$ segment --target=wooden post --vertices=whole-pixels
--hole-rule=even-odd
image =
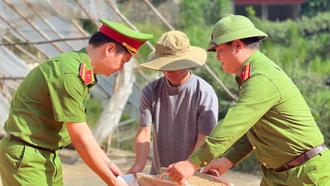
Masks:
[[[262,4],[261,5],[261,16],[263,20],[268,20],[268,12],[269,14],[268,9],[268,5],[264,3]]]

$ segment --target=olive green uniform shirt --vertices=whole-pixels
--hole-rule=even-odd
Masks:
[[[71,140],[66,127],[65,122],[86,122],[85,104],[89,94],[89,89],[95,82],[95,78],[92,69],[92,64],[84,48],[76,52],[68,52],[53,58],[41,64],[32,70],[21,83],[14,95],[12,100],[8,119],[5,123],[4,128],[6,132],[19,137],[28,143],[41,147],[51,149],[56,149],[67,145]],[[80,75],[81,66],[82,62],[86,65],[85,68],[90,74],[83,74],[90,76],[90,82],[85,83]]]
[[[305,151],[309,150],[323,143],[324,138],[314,120],[309,108],[299,90],[285,72],[263,54],[259,51],[255,51],[245,62],[237,75],[236,79],[240,88],[238,100],[235,105],[231,106],[225,118],[223,119],[206,139],[202,147],[190,156],[190,160],[201,167],[206,165],[212,160],[222,155],[236,164],[246,157],[250,153],[254,150],[257,159],[267,168],[276,168],[291,160]],[[250,63],[250,76],[246,79],[240,79],[241,72],[248,63]]]

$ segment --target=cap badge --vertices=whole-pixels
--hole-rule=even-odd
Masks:
[[[132,52],[135,53],[137,53],[137,50],[125,42],[123,42],[122,45]]]

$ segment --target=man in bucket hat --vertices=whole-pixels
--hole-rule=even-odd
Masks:
[[[188,37],[183,33],[179,31],[170,31],[163,34],[155,44],[155,50],[141,66],[151,69],[161,71],[165,76],[147,85],[142,91],[140,103],[140,116],[139,127],[136,135],[135,142],[136,159],[134,164],[128,173],[142,172],[144,170],[150,149],[150,143],[151,125],[154,129],[153,136],[153,157],[151,170],[150,174],[158,174],[161,167],[166,167],[175,162],[187,159],[190,154],[199,147],[204,140],[205,136],[209,134],[216,125],[218,116],[218,99],[212,87],[202,79],[191,73],[190,70],[201,66],[205,63],[207,55],[204,49],[197,47],[191,46]]]
[[[109,185],[121,186],[128,185],[116,178],[123,174],[101,149],[87,124],[85,110],[90,88],[97,82],[95,74],[99,74],[108,76],[114,72],[122,70],[125,63],[129,61],[131,57],[135,55],[139,47],[153,36],[136,32],[121,24],[101,19],[102,25],[99,31],[91,37],[87,46],[78,51],[68,52],[48,60],[35,68],[28,74],[17,89],[13,97],[8,118],[4,126],[6,133],[0,144],[0,172],[3,186],[24,185],[28,186],[33,185],[44,186],[48,185],[57,186],[63,186],[61,162],[58,151],[71,142],[85,163]]]
[[[259,51],[259,40],[264,39],[268,36],[254,27],[253,23],[246,17],[238,15],[230,15],[216,23],[213,30],[211,40],[207,50],[217,52],[217,58],[221,63],[224,71],[231,74],[236,74],[236,80],[239,86],[239,96],[237,102],[228,111],[225,117],[206,139],[204,144],[186,160],[171,165],[167,171],[172,179],[182,183],[190,177],[194,171],[201,167],[206,166],[203,171],[207,172],[211,169],[217,169],[221,175],[226,171],[237,164],[254,151],[257,159],[262,163],[262,177],[261,186],[277,186],[330,185],[330,152],[324,143],[324,138],[314,120],[309,108],[297,87],[281,68]]]

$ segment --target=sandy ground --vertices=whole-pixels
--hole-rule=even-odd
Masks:
[[[80,159],[73,165],[63,163],[64,186],[90,186],[94,185],[101,186],[106,186],[106,184],[92,171],[87,167],[81,159]],[[232,171],[229,171],[222,176],[220,176],[224,179],[228,180],[236,186],[259,186],[260,182],[260,177],[255,176],[250,174],[241,173]],[[130,152],[113,149],[109,155],[112,160],[121,170],[125,174],[129,168],[133,165],[134,161],[134,154]],[[145,172],[148,173],[150,169],[151,160],[149,160],[145,169]]]
[[[65,163],[70,161],[77,153],[73,150],[62,149],[61,154],[61,158],[63,162],[63,168],[64,186],[107,186],[94,172],[89,169],[86,165],[80,158],[73,164]],[[258,186],[260,182],[260,178],[256,176],[248,174],[230,171],[222,175],[222,178],[228,180],[236,186]],[[109,156],[112,160],[121,170],[125,174],[129,168],[133,165],[134,161],[134,153],[120,150],[116,149],[112,149]],[[145,169],[145,172],[148,173],[150,169],[151,160],[149,160]],[[1,181],[0,186],[2,186]]]

